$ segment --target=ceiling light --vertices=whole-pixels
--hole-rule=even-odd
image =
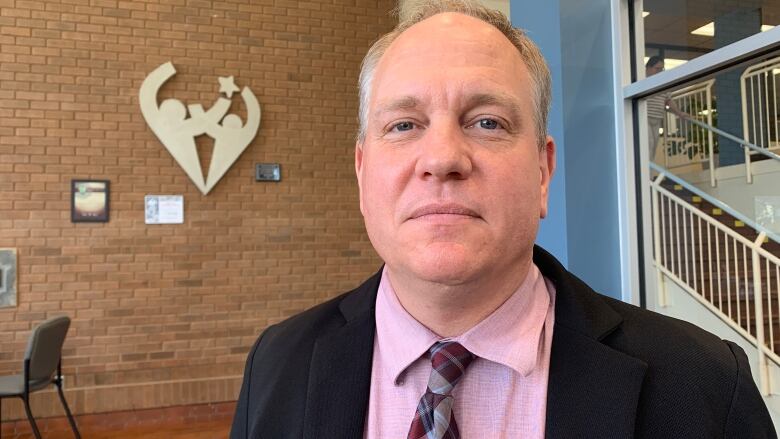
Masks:
[[[714,36],[715,30],[714,22],[710,22],[692,31],[691,34],[712,37]]]
[[[663,61],[665,61],[665,69],[672,69],[688,62],[688,60],[669,58],[667,58]]]
[[[644,11],[642,13],[642,17],[644,18],[648,16],[649,14],[650,16],[650,12]]]

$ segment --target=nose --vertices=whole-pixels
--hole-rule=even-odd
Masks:
[[[468,144],[461,127],[456,124],[437,126],[433,123],[426,131],[425,136],[421,139],[422,144],[416,165],[416,174],[423,179],[435,179],[441,181],[467,179],[470,175],[473,167]]]

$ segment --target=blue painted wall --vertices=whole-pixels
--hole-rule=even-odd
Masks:
[[[530,0],[512,1],[510,5],[511,20],[514,26],[524,29],[541,49],[549,65],[553,81],[552,107],[548,123],[548,132],[555,139],[557,148],[557,167],[551,185],[549,197],[548,216],[541,223],[537,239],[537,243],[549,251],[568,267],[568,255],[566,201],[566,163],[565,158],[563,114],[560,110],[563,106],[562,89],[559,85],[562,81],[561,44],[560,20],[557,0],[548,2],[541,6]],[[515,5],[527,3],[528,7]]]
[[[544,221],[537,241],[564,260],[569,269],[598,291],[616,298],[621,298],[621,290],[616,150],[613,84],[612,45],[610,13],[610,0],[551,0],[543,2],[528,0],[513,0],[510,7],[513,24],[527,30],[532,39],[539,44],[552,69],[554,95],[549,127],[558,144],[558,172],[554,180],[550,218]]]

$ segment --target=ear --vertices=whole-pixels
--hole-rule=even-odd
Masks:
[[[540,218],[544,218],[547,216],[548,206],[548,199],[550,182],[554,172],[556,164],[556,147],[553,139],[551,136],[547,136],[543,147],[539,149],[539,156],[541,195],[540,200],[541,204],[540,209]]]
[[[359,201],[361,213],[364,213],[363,208],[362,181],[363,159],[363,144],[361,141],[357,141],[355,147],[355,169],[359,191]]]

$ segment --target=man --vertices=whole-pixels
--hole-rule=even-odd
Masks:
[[[660,131],[663,126],[664,119],[666,118],[666,106],[672,102],[668,93],[662,93],[647,98],[647,108],[649,156],[650,161],[654,163],[658,144],[660,138]],[[664,59],[657,55],[649,58],[646,64],[646,77],[648,77],[664,71]]]
[[[664,120],[667,114],[667,108],[680,119],[690,119],[690,116],[680,110],[671,98],[671,94],[667,92],[654,95],[646,99],[647,104],[648,126],[649,160],[653,163],[655,160],[657,149],[660,138],[661,130],[664,126]],[[652,76],[665,70],[665,60],[660,56],[656,55],[650,57],[646,63],[646,77]]]
[[[267,329],[250,351],[231,438],[624,438],[775,437],[770,418],[750,375],[747,359],[740,349],[686,323],[669,319],[596,294],[534,243],[539,221],[547,214],[547,192],[555,164],[555,144],[545,131],[550,98],[550,75],[537,47],[498,14],[463,1],[431,1],[373,46],[365,58],[361,74],[360,130],[355,156],[361,208],[370,240],[386,265],[359,288]]]

